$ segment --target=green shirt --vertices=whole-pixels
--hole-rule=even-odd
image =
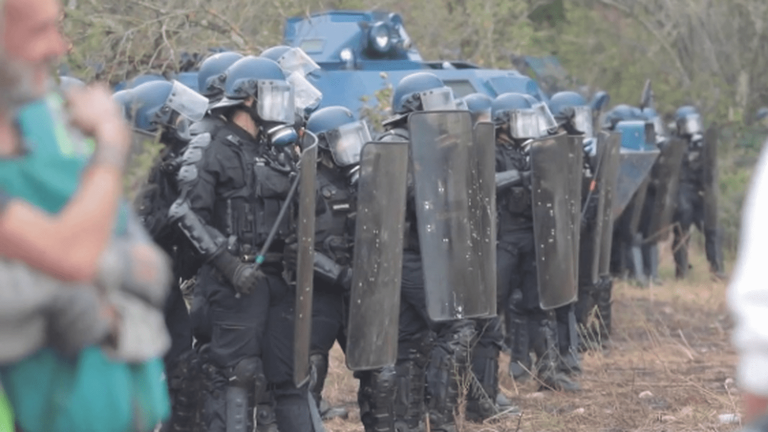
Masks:
[[[94,143],[69,126],[64,112],[62,99],[54,93],[23,108],[18,114],[16,120],[24,142],[24,151],[21,156],[0,159],[0,189],[10,196],[24,200],[52,214],[59,212],[76,192],[94,147]],[[127,205],[122,205],[116,225],[116,233],[124,233],[128,214]]]

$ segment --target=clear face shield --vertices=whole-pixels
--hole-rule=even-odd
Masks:
[[[452,90],[448,87],[443,87],[441,88],[435,89],[419,93],[419,97],[421,102],[423,111],[456,110],[456,104],[454,100]]]
[[[285,81],[258,81],[257,113],[263,121],[274,122],[285,124],[293,124],[295,121],[295,103],[293,87]]]
[[[293,87],[294,93],[294,102],[297,113],[301,115],[317,108],[322,100],[322,93],[315,87],[299,72],[292,72],[287,79],[287,82]]]
[[[475,124],[480,123],[488,123],[492,122],[492,114],[491,107],[487,109],[482,110],[472,113],[472,117]]]
[[[159,124],[175,126],[173,116],[176,112],[182,117],[192,122],[196,122],[202,120],[208,109],[209,103],[208,99],[188,87],[177,81],[174,81],[170,94],[166,100],[164,106],[157,112],[155,121]]]
[[[363,146],[372,140],[367,124],[363,121],[356,122],[344,125],[334,130],[326,132],[325,136],[335,164],[341,167],[346,167],[360,163],[360,154]]]
[[[202,120],[208,109],[209,102],[207,98],[199,94],[190,88],[175,80],[171,92],[166,104],[181,115],[193,122]]]
[[[594,137],[594,133],[592,112],[591,108],[584,106],[580,107],[575,107],[574,110],[575,114],[574,119],[574,125],[577,130],[583,133],[586,138],[590,138]]]
[[[699,135],[703,133],[703,124],[700,114],[690,114],[684,117],[681,122],[682,126],[681,130],[682,130],[684,134],[693,136],[694,135]]]
[[[539,133],[536,137],[539,137],[548,135],[550,131],[556,130],[558,126],[556,121],[554,117],[548,107],[547,104],[542,102],[543,103],[538,103],[533,106],[533,110],[537,113]]]
[[[546,134],[546,130],[542,135],[540,124],[539,114],[534,109],[527,109],[525,110],[515,110],[510,113],[509,127],[510,135],[516,139],[535,139]]]
[[[302,76],[306,76],[320,69],[320,67],[300,48],[294,48],[290,49],[279,58],[277,62],[281,68],[289,74],[296,72],[299,72]]]

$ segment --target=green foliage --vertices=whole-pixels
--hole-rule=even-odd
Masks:
[[[134,142],[132,154],[127,168],[124,182],[125,192],[131,202],[140,190],[142,186],[146,181],[150,169],[158,159],[164,147],[159,141],[157,137],[153,138],[136,135]]]
[[[399,12],[412,39],[426,60],[466,60],[486,67],[511,68],[514,55],[556,55],[570,75],[565,84],[588,93],[599,89],[608,91],[614,103],[638,104],[645,79],[652,78],[658,111],[669,114],[682,104],[698,105],[708,122],[729,123],[723,131],[721,150],[722,217],[729,247],[735,245],[739,220],[738,215],[751,169],[764,137],[762,132],[747,128],[757,107],[768,105],[768,83],[763,76],[768,67],[768,3],[763,0],[694,0],[661,2],[657,0],[427,0],[279,0],[66,0],[65,30],[75,47],[67,60],[75,73],[86,80],[97,78],[115,83],[143,72],[175,72],[182,52],[205,53],[208,48],[223,47],[253,54],[281,42],[284,18],[329,9],[375,9]],[[378,129],[388,110],[391,86],[384,76],[381,90],[365,104],[363,115]],[[140,152],[128,180],[133,186],[159,150],[154,143]]]

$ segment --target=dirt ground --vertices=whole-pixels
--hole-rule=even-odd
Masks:
[[[694,266],[690,279],[684,282],[674,281],[672,258],[667,245],[661,248],[663,285],[640,288],[624,282],[616,282],[614,294],[614,332],[612,346],[608,351],[585,353],[583,360],[584,375],[578,379],[584,390],[575,394],[536,391],[537,385],[531,382],[519,387],[506,374],[508,357],[503,354],[500,369],[502,391],[520,408],[522,415],[489,421],[485,424],[472,424],[459,419],[459,431],[477,432],[550,431],[733,431],[739,428],[738,421],[723,421],[721,417],[739,413],[739,396],[734,381],[736,356],[728,338],[732,327],[725,301],[726,283],[710,280],[707,264],[699,252],[691,258]],[[329,432],[363,431],[356,404],[357,382],[345,367],[341,351],[336,347],[332,353],[331,368],[324,396],[333,405],[343,405],[351,411],[348,420],[335,419],[325,423]]]

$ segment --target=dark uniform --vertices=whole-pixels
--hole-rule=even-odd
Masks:
[[[690,238],[690,230],[693,224],[705,235],[705,253],[713,273],[720,275],[724,272],[720,234],[718,227],[706,227],[704,222],[705,210],[704,182],[706,177],[713,174],[705,172],[708,168],[704,162],[703,153],[703,142],[698,140],[688,140],[688,145],[681,168],[680,181],[674,221],[679,226],[674,231],[673,249],[676,266],[676,276],[681,279],[686,276],[690,266],[688,259],[688,245]]]
[[[325,259],[348,270],[352,262],[355,230],[354,224],[355,208],[355,189],[349,183],[348,176],[330,163],[321,162],[317,169],[316,230],[316,259]],[[328,369],[328,356],[333,344],[338,341],[343,351],[346,347],[345,325],[347,316],[346,310],[349,288],[343,282],[324,272],[316,271],[314,279],[313,313],[310,352],[310,361],[315,372],[310,389],[316,402],[322,401],[322,392]],[[349,280],[349,275],[342,275],[343,279]]]
[[[279,426],[284,430],[312,430],[306,392],[293,386],[293,343],[294,291],[282,277],[284,240],[293,230],[289,220],[283,220],[277,238],[260,269],[264,276],[250,294],[239,294],[225,274],[210,260],[199,269],[196,289],[207,305],[206,323],[196,323],[196,327],[207,327],[211,342],[203,349],[209,386],[206,396],[205,417],[209,431],[224,431],[231,420],[226,417],[234,405],[248,404],[248,392],[258,406],[258,422],[260,426],[273,423],[269,401],[264,398],[267,380],[277,402],[274,411]],[[217,243],[216,247],[227,247],[219,253],[229,254],[251,263],[264,243],[283,205],[292,183],[285,169],[278,168],[268,152],[266,142],[257,140],[232,122],[220,127],[215,135],[201,134],[192,141],[184,157],[186,163],[179,175],[182,194],[172,211],[194,244],[203,236],[186,224],[187,218],[197,218],[206,232]]]

